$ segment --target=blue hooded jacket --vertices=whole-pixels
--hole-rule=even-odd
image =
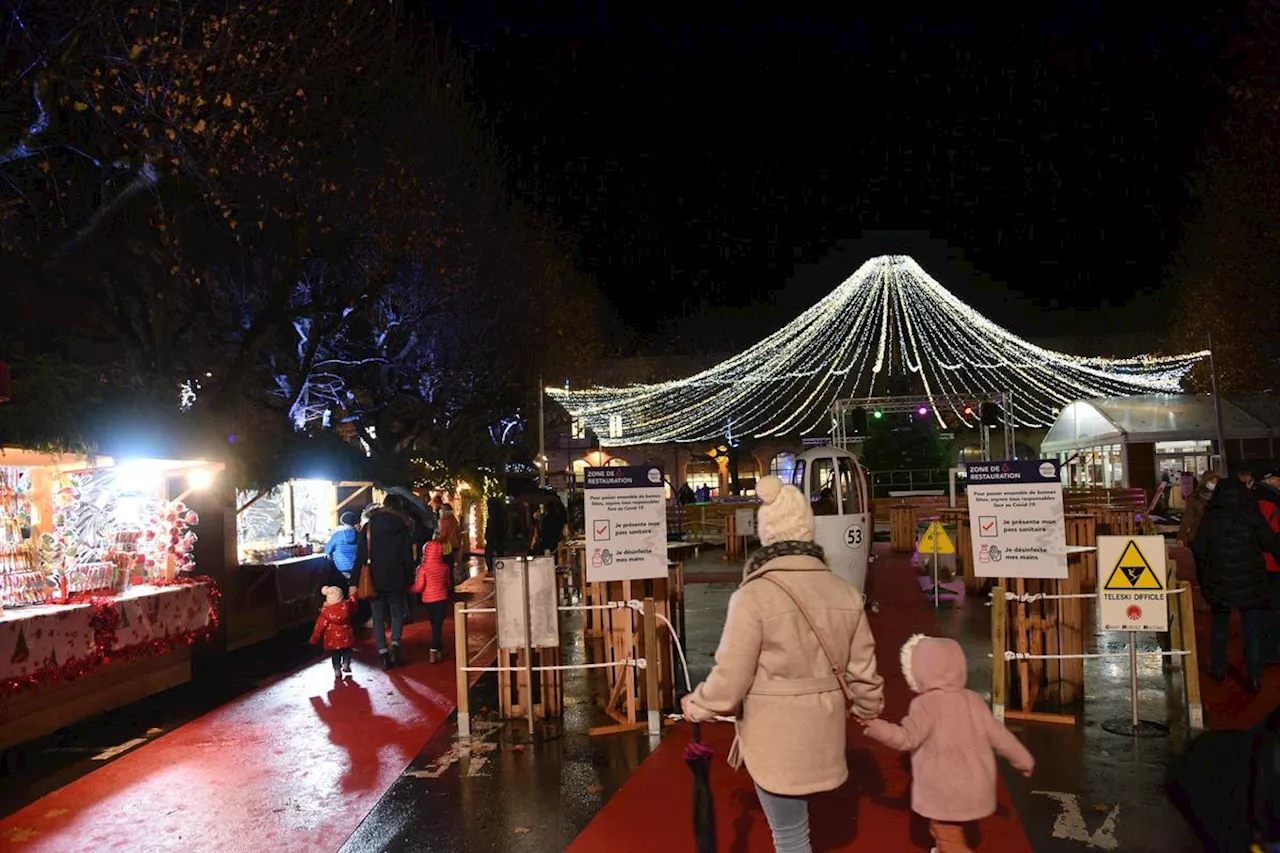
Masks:
[[[349,525],[343,525],[335,529],[325,548],[325,554],[331,557],[337,569],[345,574],[350,574],[355,564],[358,546],[357,542],[358,534],[354,527]]]

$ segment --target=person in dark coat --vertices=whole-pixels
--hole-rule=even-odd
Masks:
[[[1274,709],[1263,722],[1250,729],[1210,731],[1197,736],[1172,766],[1167,789],[1170,799],[1192,826],[1207,853],[1233,853],[1258,849],[1270,851],[1280,839],[1280,775],[1280,709]]]
[[[400,647],[402,633],[407,614],[407,591],[413,582],[416,565],[413,558],[414,534],[411,521],[388,499],[388,504],[369,513],[365,527],[359,539],[353,577],[358,579],[364,566],[368,564],[377,596],[371,600],[374,637],[384,670],[404,663]],[[385,629],[388,614],[390,618],[391,644],[388,650]]]
[[[508,521],[507,516],[506,506],[503,500],[497,497],[490,497],[487,502],[484,534],[485,544],[484,556],[488,573],[492,576],[494,569],[494,560],[501,555],[506,546]]]
[[[1271,530],[1259,511],[1256,500],[1245,484],[1229,476],[1222,480],[1209,503],[1192,545],[1201,591],[1212,608],[1210,676],[1218,681],[1225,677],[1230,614],[1233,609],[1240,611],[1249,690],[1260,693],[1263,662],[1262,645],[1270,599],[1270,589],[1264,553],[1280,554],[1280,536]]]

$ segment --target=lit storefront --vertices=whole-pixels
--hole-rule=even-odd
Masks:
[[[1060,460],[1065,484],[1070,487],[1143,488],[1151,495],[1164,477],[1175,484],[1183,471],[1198,477],[1219,466],[1213,398],[1205,395],[1145,395],[1131,397],[1103,398],[1072,402],[1061,411],[1041,445],[1042,455]],[[1230,400],[1221,400],[1223,430],[1228,460],[1269,458],[1274,449],[1272,426]]]
[[[271,637],[281,629],[312,620],[319,605],[319,590],[329,574],[329,559],[323,551],[344,510],[359,513],[367,505],[382,499],[369,482],[293,479],[269,489],[236,493],[236,535],[239,563],[237,608],[230,616],[228,649],[235,649]]]
[[[0,451],[0,697],[0,746],[26,740],[190,680],[190,645],[209,637],[217,626],[220,592],[212,580],[199,574],[195,559],[199,514],[186,501],[214,484],[224,466],[201,460],[122,460],[6,448]]]

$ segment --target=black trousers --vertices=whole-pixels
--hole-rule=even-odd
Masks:
[[[443,629],[449,605],[448,600],[434,602],[426,602],[425,606],[432,633],[432,649],[439,652],[443,652]]]
[[[350,666],[352,659],[352,648],[348,648],[336,650],[331,653],[331,659],[335,670],[341,666]]]

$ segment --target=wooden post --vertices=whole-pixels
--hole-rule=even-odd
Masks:
[[[1190,725],[1193,730],[1203,730],[1204,726],[1203,708],[1200,690],[1197,644],[1194,626],[1194,600],[1190,581],[1182,581],[1177,584],[1181,592],[1178,596],[1179,628],[1182,635],[1182,650],[1189,653],[1183,657],[1182,671]]]
[[[992,607],[991,628],[992,650],[992,711],[997,720],[1003,722],[1005,717],[1007,674],[1007,666],[1004,656],[1006,648],[1007,627],[1006,623],[1007,603],[1005,599],[1005,588],[1001,583],[992,588]]]
[[[656,605],[653,597],[646,597],[644,601],[644,623],[643,628],[644,646],[646,697],[646,705],[650,735],[658,735],[661,731],[661,698],[658,686],[659,664],[657,633]]]
[[[625,671],[627,710],[627,722],[634,725],[637,721],[637,714],[636,691],[637,686],[635,666],[627,665]],[[634,627],[634,611],[628,609],[619,612],[625,617],[624,626],[624,641],[625,657],[634,657],[636,647]],[[622,600],[630,601],[632,597],[632,582],[624,579]]]
[[[460,601],[455,603],[454,635],[455,633],[455,663],[457,682],[457,713],[458,733],[460,738],[471,738],[469,707],[469,674],[465,669],[469,664],[466,621],[467,619],[466,604]]]

